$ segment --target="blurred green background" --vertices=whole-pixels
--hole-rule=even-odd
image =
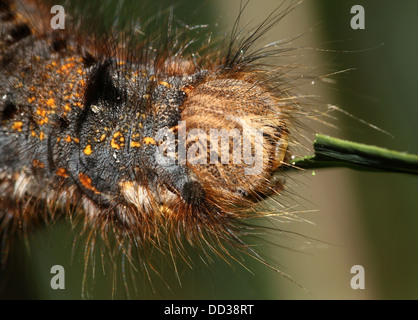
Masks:
[[[262,240],[265,236],[260,234],[260,252],[274,265],[292,277],[300,286],[279,275],[262,264],[248,258],[244,262],[253,272],[247,271],[237,263],[228,264],[218,260],[207,265],[197,258],[192,271],[184,264],[177,265],[182,282],[180,286],[169,263],[164,269],[163,280],[154,279],[152,288],[143,273],[136,273],[133,281],[130,277],[131,273],[119,260],[117,272],[113,273],[110,261],[105,262],[105,275],[99,262],[94,279],[89,278],[84,298],[196,299],[418,299],[418,179],[411,175],[358,172],[347,169],[328,169],[309,174],[290,176],[288,180],[300,218],[311,222],[274,222],[275,227],[300,233],[301,237],[273,231],[267,236],[272,245]],[[292,45],[301,48],[294,53],[307,69],[316,68],[316,74],[338,74],[323,78],[303,89],[315,95],[319,105],[336,105],[347,112],[390,133],[385,134],[341,112],[334,112],[333,128],[313,124],[315,131],[356,141],[418,154],[418,94],[418,37],[418,2],[413,0],[366,0],[360,1],[306,0],[261,40],[262,44],[306,33]],[[26,243],[18,243],[11,254],[7,268],[0,273],[0,298],[81,299],[84,262],[82,242],[73,246],[75,232],[67,222],[60,222],[50,228],[31,234]],[[174,9],[175,16],[188,24],[213,24],[214,33],[222,35],[231,28],[238,14],[241,1],[207,1],[185,0]],[[264,20],[282,1],[250,1],[242,17],[243,26],[249,21],[253,26]],[[66,290],[55,291],[50,288],[50,268],[57,264],[64,266],[66,273]],[[350,286],[350,270],[353,265],[361,265],[365,268],[366,290],[353,290]],[[366,30],[354,30],[350,28],[351,6],[360,4],[365,8]],[[155,8],[168,6],[171,1],[155,1]],[[121,273],[126,276],[129,289],[125,290]],[[112,284],[116,274],[117,281],[115,291]],[[148,10],[136,9],[139,15]],[[274,63],[280,65],[280,56]],[[311,242],[310,237],[320,240]]]

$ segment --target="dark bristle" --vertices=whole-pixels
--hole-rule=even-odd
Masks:
[[[60,130],[64,130],[68,128],[69,124],[69,120],[65,117],[61,117],[61,115],[58,119],[58,123],[59,123]]]
[[[87,68],[91,67],[92,66],[96,63],[97,63],[97,59],[91,54],[86,50],[82,50],[83,65]]]
[[[52,50],[56,52],[58,52],[64,50],[67,46],[67,39],[63,36],[57,33],[54,33],[53,35],[52,46]]]
[[[1,113],[1,117],[3,121],[6,120],[10,120],[16,114],[17,110],[17,106],[13,103],[10,101],[6,101],[2,109]]]
[[[15,42],[19,41],[31,35],[32,33],[32,32],[28,24],[24,23],[17,25],[10,31],[10,35]]]
[[[115,101],[119,95],[118,90],[114,85],[112,79],[110,75],[109,70],[111,64],[112,63],[108,60],[100,64],[96,68],[92,73],[89,79],[85,93],[85,103],[86,107],[87,107],[100,101]]]

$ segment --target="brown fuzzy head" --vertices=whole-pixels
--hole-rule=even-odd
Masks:
[[[77,131],[83,153],[71,154],[70,158],[89,165],[80,171],[81,165],[69,167],[67,172],[80,182],[80,186],[93,204],[92,208],[101,207],[101,213],[95,209],[89,214],[93,216],[112,216],[126,231],[145,240],[155,241],[161,234],[174,232],[177,237],[197,238],[207,231],[219,238],[231,238],[237,223],[248,215],[255,204],[282,189],[281,182],[274,175],[289,155],[287,131],[291,107],[267,87],[258,84],[260,78],[250,74],[242,74],[201,70],[186,76],[147,73],[135,78],[135,65],[122,67],[133,69],[128,72],[124,69],[123,74],[131,74],[129,89],[117,82],[115,74],[122,73],[118,66],[99,65],[87,81],[83,114],[79,116]],[[98,136],[106,135],[102,142]],[[110,116],[109,107],[114,111]],[[91,86],[94,94],[90,95]],[[103,179],[104,174],[109,178]]]

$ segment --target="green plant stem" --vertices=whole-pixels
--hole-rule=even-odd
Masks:
[[[315,153],[314,155],[295,159],[291,162],[292,168],[311,169],[335,167],[343,167],[367,171],[376,171],[393,172],[413,174],[418,174],[418,155],[414,155],[406,153],[394,151],[379,147],[367,145],[339,139],[319,134],[317,134],[313,145]]]

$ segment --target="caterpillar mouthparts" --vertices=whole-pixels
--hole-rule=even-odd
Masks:
[[[207,36],[207,45],[194,52],[186,51],[192,40],[191,30],[174,28],[170,14],[158,20],[169,33],[163,37],[141,21],[122,35],[113,29],[103,34],[90,25],[93,31],[79,30],[81,23],[73,16],[64,30],[53,30],[49,23],[49,7],[30,1],[13,1],[0,0],[0,113],[1,119],[0,142],[0,231],[6,241],[22,228],[25,232],[42,220],[53,220],[62,215],[69,217],[82,216],[86,227],[105,238],[107,233],[114,232],[119,243],[130,245],[138,251],[150,244],[166,251],[166,238],[173,242],[208,243],[207,236],[216,243],[226,242],[243,250],[251,250],[241,239],[241,231],[245,218],[264,214],[255,211],[255,206],[263,200],[281,192],[284,182],[278,174],[289,159],[294,114],[299,107],[281,79],[281,73],[262,64],[262,60],[286,50],[275,46],[254,50],[252,45],[293,7],[273,14],[245,37],[236,24],[227,47]],[[37,13],[44,19],[37,21]]]

